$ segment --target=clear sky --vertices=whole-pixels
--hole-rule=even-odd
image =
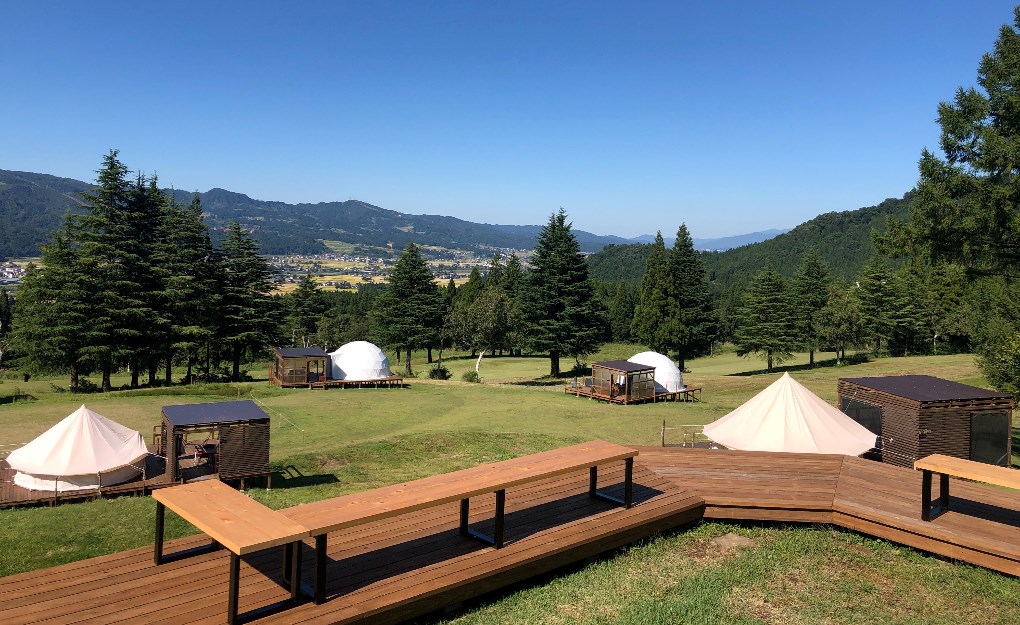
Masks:
[[[921,148],[938,148],[937,103],[952,98],[957,87],[974,85],[980,56],[991,49],[1001,25],[1012,22],[1013,4],[1005,1],[709,2],[480,1],[154,2],[0,0],[0,169],[32,171],[91,181],[107,149],[117,148],[130,168],[158,174],[162,184],[190,191],[221,187],[260,199],[302,202],[358,199],[400,212],[442,214],[487,223],[541,224],[562,205],[577,228],[603,234],[673,233],[685,221],[695,237],[713,237],[795,225],[823,212],[873,205],[914,187]]]

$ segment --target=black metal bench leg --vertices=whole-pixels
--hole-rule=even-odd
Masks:
[[[290,567],[291,574],[289,578],[291,595],[291,600],[296,602],[299,597],[301,589],[301,575],[302,543],[299,541],[289,544],[290,549],[288,566]]]
[[[597,497],[597,481],[598,471],[597,466],[591,466],[589,472],[589,497]]]
[[[239,574],[240,562],[240,557],[232,552],[230,553],[230,568],[228,594],[227,625],[236,625],[238,618]]]
[[[940,474],[940,513],[943,513],[949,510],[949,474]]]
[[[923,521],[931,521],[931,487],[932,475],[930,470],[922,470],[921,505],[921,516]]]
[[[624,504],[626,508],[631,508],[633,501],[633,458],[625,458],[625,483]]]
[[[494,531],[494,545],[496,549],[502,548],[504,544],[505,489],[497,490],[496,492]]]
[[[318,606],[325,601],[326,581],[326,563],[327,535],[323,534],[315,537],[316,543],[315,583],[315,602]]]
[[[465,536],[469,535],[469,526],[468,522],[469,512],[469,499],[465,498],[460,500],[460,519],[459,530],[460,534]]]
[[[154,564],[159,566],[162,562],[164,535],[165,511],[165,505],[157,501],[156,504],[155,531]]]

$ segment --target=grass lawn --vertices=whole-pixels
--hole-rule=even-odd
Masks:
[[[614,406],[563,394],[565,378],[548,378],[548,358],[484,357],[481,365],[482,385],[458,381],[463,372],[474,369],[475,358],[456,354],[443,360],[455,375],[451,381],[411,380],[409,389],[281,390],[262,382],[113,392],[105,395],[73,395],[55,390],[67,384],[64,378],[1,381],[0,398],[26,393],[36,399],[0,405],[0,445],[26,443],[82,403],[150,437],[163,404],[256,398],[272,416],[273,491],[251,490],[250,495],[274,509],[598,438],[626,444],[657,444],[663,420],[669,427],[707,423],[727,413],[773,381],[778,373],[766,374],[760,361],[724,353],[688,362],[687,383],[704,386],[704,402]],[[454,623],[642,623],[691,622],[720,623],[1020,622],[1020,581],[923,555],[905,548],[826,528],[703,524],[659,538],[485,602],[447,620]],[[150,544],[155,510],[150,498],[123,498],[54,507],[0,511],[0,576]],[[822,366],[806,369],[806,354],[786,363],[795,377],[824,398],[834,403],[837,377],[921,372],[979,385],[984,383],[970,355],[891,358],[838,367],[819,355]],[[733,531],[755,540],[752,547],[731,552],[712,547],[711,538]],[[642,347],[612,344],[590,361],[629,357]],[[168,516],[168,538],[195,532],[172,514]],[[422,377],[427,371],[424,355],[414,354],[414,368]]]

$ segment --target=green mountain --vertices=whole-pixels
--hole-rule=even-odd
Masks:
[[[807,248],[814,247],[835,276],[849,279],[857,275],[867,259],[873,252],[872,229],[884,232],[888,218],[907,219],[912,194],[908,193],[901,199],[888,199],[878,205],[849,211],[825,213],[769,240],[720,252],[703,252],[702,257],[710,278],[720,293],[725,293],[734,288],[742,288],[766,262],[770,262],[781,275],[793,276]],[[601,251],[588,257],[590,275],[594,278],[609,281],[624,280],[637,283],[642,278],[651,244],[627,244],[623,245],[610,245]]]
[[[200,194],[208,223],[215,236],[231,220],[236,220],[255,235],[266,254],[313,254],[327,251],[323,241],[336,241],[359,246],[366,255],[377,254],[391,246],[400,250],[409,242],[455,249],[482,250],[493,248],[532,249],[541,226],[511,226],[480,224],[446,216],[404,214],[355,200],[332,202],[292,204],[254,199],[239,193],[216,188]],[[0,170],[0,258],[37,255],[39,244],[47,242],[66,214],[79,206],[78,194],[91,187],[89,183],[42,174]],[[575,230],[583,251],[594,252],[608,244],[626,242],[622,237],[597,235]],[[175,198],[182,203],[190,202],[191,192],[175,191]]]

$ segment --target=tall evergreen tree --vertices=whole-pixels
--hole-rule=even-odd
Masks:
[[[594,300],[593,286],[588,276],[587,264],[580,252],[580,247],[566,220],[566,211],[562,209],[551,215],[549,221],[539,233],[535,250],[530,260],[531,265],[525,290],[523,315],[530,331],[528,341],[532,350],[549,354],[551,375],[560,375],[560,355],[572,356],[576,359],[594,352],[599,346],[606,322],[604,311],[599,309]]]
[[[667,354],[679,341],[677,337],[685,332],[681,320],[681,312],[677,307],[673,282],[666,259],[666,250],[661,232],[657,232],[651,253],[648,258],[645,273],[641,282],[640,298],[635,310],[631,331],[634,338],[654,351]]]
[[[887,340],[892,336],[894,327],[893,314],[896,300],[892,274],[885,259],[878,255],[873,255],[866,264],[858,280],[858,298],[860,302],[864,328],[866,334],[872,342],[873,350],[877,353],[882,350],[883,340]]]
[[[814,322],[815,316],[828,302],[829,273],[827,267],[813,248],[809,248],[803,257],[792,284],[792,307],[795,318],[796,330],[803,344],[809,351],[809,365],[815,366],[815,351],[820,348],[820,338]]]
[[[11,330],[11,323],[13,315],[13,298],[4,287],[0,287],[0,338],[7,336]]]
[[[287,314],[286,322],[287,326],[286,337],[293,346],[309,347],[315,339],[318,319],[323,315],[325,306],[321,296],[321,291],[311,275],[307,274],[303,278],[296,289],[283,298]]]
[[[234,221],[228,224],[221,250],[223,273],[222,300],[219,309],[219,337],[226,349],[232,364],[231,381],[240,381],[240,362],[247,352],[257,353],[276,341],[279,325],[277,303],[271,295],[274,286],[271,280],[272,271],[267,261],[259,255],[258,246],[252,237],[243,231],[238,222]]]
[[[814,315],[815,331],[822,345],[832,348],[836,353],[837,362],[842,362],[846,357],[846,349],[857,347],[864,342],[864,326],[860,303],[857,294],[858,290],[840,282],[829,285],[826,305]]]
[[[621,281],[618,284],[614,295],[609,307],[611,338],[613,342],[629,342],[632,336],[631,329],[635,314],[635,310],[637,303],[633,294],[625,282]]]
[[[705,268],[700,256],[694,249],[692,238],[685,224],[681,224],[678,229],[676,240],[668,258],[668,269],[673,285],[672,289],[676,307],[680,314],[679,325],[680,331],[675,334],[673,347],[676,352],[680,369],[684,370],[684,362],[687,357],[701,355],[709,352],[717,331],[718,322],[714,309]]]
[[[445,298],[435,283],[435,278],[415,244],[409,243],[401,255],[387,279],[388,286],[378,298],[374,312],[375,334],[385,346],[406,352],[405,375],[412,375],[411,354],[413,350],[437,346],[440,340]]]
[[[938,263],[929,270],[923,285],[922,303],[924,323],[931,341],[932,354],[940,353],[939,341],[953,349],[965,349],[969,347],[973,312],[968,294],[968,285],[965,271],[960,265],[949,263]]]
[[[792,356],[792,352],[797,344],[796,330],[792,318],[786,281],[768,264],[755,277],[748,287],[745,296],[740,325],[737,329],[735,338],[739,355],[744,356],[753,353],[766,356],[768,371],[772,371],[774,364],[780,364]]]
[[[92,297],[86,277],[90,268],[82,265],[76,250],[72,245],[73,231],[71,218],[67,217],[61,230],[55,233],[53,243],[42,247],[42,269],[30,263],[22,280],[18,293],[18,303],[14,313],[13,343],[19,355],[19,367],[32,372],[68,371],[70,378],[69,388],[73,392],[78,390],[81,375],[87,374],[91,363],[85,351],[89,344],[100,339],[99,335],[109,330],[107,318],[94,315]]]
[[[186,367],[185,382],[190,384],[193,378],[193,370],[201,350],[208,352],[217,322],[215,317],[221,297],[220,288],[220,257],[213,247],[208,229],[203,220],[203,212],[199,195],[195,192],[188,207],[179,207],[170,194],[164,204],[164,231],[159,235],[164,244],[159,250],[157,266],[162,270],[163,286],[160,301],[167,314],[168,328],[162,348],[165,368],[164,384],[171,384],[172,366],[176,354],[182,358]]]

